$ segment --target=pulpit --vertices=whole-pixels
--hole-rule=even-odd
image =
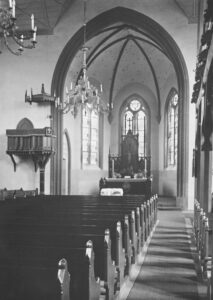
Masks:
[[[22,157],[20,158],[24,159],[31,159],[33,160],[36,172],[39,167],[40,169],[40,194],[44,194],[45,178],[45,167],[48,161],[51,156],[55,151],[55,147],[54,146],[56,137],[53,133],[52,128],[48,127],[43,128],[39,129],[32,128],[28,129],[11,129],[5,130],[8,138],[8,144],[6,153],[10,156],[14,166],[14,171],[16,171],[17,164],[14,156]]]

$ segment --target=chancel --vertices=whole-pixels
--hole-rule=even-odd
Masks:
[[[213,276],[212,272],[213,242],[213,169],[212,146],[213,116],[213,2],[209,0],[145,0],[141,1],[67,0],[54,1],[0,0],[0,64],[1,68],[0,137],[0,300],[125,300],[213,299]]]

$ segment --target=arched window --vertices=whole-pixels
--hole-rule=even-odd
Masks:
[[[85,107],[82,111],[82,153],[83,165],[99,165],[99,114],[97,110],[95,109],[91,110],[89,107]]]
[[[166,147],[167,151],[165,152],[167,153],[166,160],[166,165],[167,167],[171,166],[175,167],[177,164],[177,159],[178,139],[178,95],[176,91],[172,90],[169,95],[167,104],[166,119],[167,124],[166,129]]]
[[[124,110],[123,117],[123,130],[122,135],[126,135],[129,130],[131,130],[133,134],[138,134],[138,153],[139,157],[148,155],[148,145],[149,141],[148,128],[148,114],[143,102],[141,100],[137,99],[131,99],[133,100],[129,101]]]

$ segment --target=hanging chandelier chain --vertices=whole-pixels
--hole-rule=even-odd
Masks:
[[[83,0],[83,44],[82,51],[83,55],[82,70],[83,74],[80,77],[76,85],[70,84],[70,89],[65,88],[65,99],[61,100],[57,97],[56,105],[59,109],[61,111],[65,114],[71,111],[71,112],[75,118],[79,109],[83,109],[88,108],[92,110],[94,109],[100,112],[108,112],[109,108],[104,102],[101,98],[102,94],[102,83],[99,89],[91,84],[88,77],[87,72],[87,54],[88,48],[86,45],[86,8],[86,4],[87,0]]]
[[[84,12],[83,17],[83,24],[84,28],[83,26],[84,32],[83,41],[83,45],[85,48],[86,40],[86,10],[87,6],[86,8],[86,2],[88,1],[84,0],[83,3],[84,8],[83,9]]]

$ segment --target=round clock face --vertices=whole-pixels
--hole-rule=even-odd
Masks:
[[[139,110],[141,105],[139,101],[137,100],[132,100],[130,104],[130,107],[132,111],[138,111]]]

